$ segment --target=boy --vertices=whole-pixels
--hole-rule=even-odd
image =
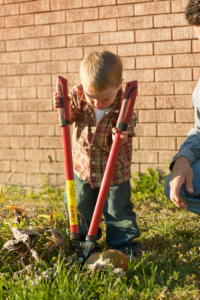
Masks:
[[[79,226],[81,239],[85,240],[91,220],[110,151],[112,143],[112,137],[117,131],[116,124],[123,99],[122,84],[122,64],[120,58],[111,52],[105,51],[95,51],[87,55],[82,61],[80,67],[80,75],[81,83],[72,88],[68,98],[71,103],[71,124],[74,124],[72,141],[73,147],[73,162],[77,203],[78,210],[84,221],[79,220]],[[132,138],[134,135],[134,128],[136,124],[136,115],[133,113],[128,130],[121,133],[122,144],[103,213],[106,221],[106,241],[108,245],[125,253],[129,258],[137,252],[138,243],[131,240],[141,235],[136,221],[136,215],[133,210],[133,205],[130,199],[131,195],[130,184],[130,170],[132,155]],[[59,99],[54,92],[54,107],[59,108]],[[100,227],[96,239],[100,239],[102,233]],[[67,208],[67,197],[65,194],[65,204]]]
[[[200,215],[200,112],[200,79],[193,93],[193,100],[195,111],[195,125],[193,129],[189,132],[189,136],[173,159],[170,165],[170,170],[173,172],[166,177],[165,190],[165,194],[167,198],[171,199],[177,207],[181,207]],[[200,38],[200,0],[189,0],[186,9],[186,18],[191,26],[192,25],[195,32],[199,40]]]

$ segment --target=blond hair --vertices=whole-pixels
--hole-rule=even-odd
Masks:
[[[80,68],[80,78],[81,82],[88,91],[93,92],[100,92],[109,88],[114,87],[118,88],[121,82],[122,76],[122,63],[120,58],[116,55],[108,51],[94,51],[85,56],[81,63]]]

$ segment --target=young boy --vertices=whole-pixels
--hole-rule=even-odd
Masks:
[[[95,51],[87,55],[82,61],[80,67],[80,75],[81,83],[72,88],[68,98],[71,103],[71,124],[74,123],[72,140],[73,148],[72,152],[73,158],[74,176],[78,211],[82,217],[83,221],[79,220],[80,235],[82,240],[85,240],[91,220],[110,151],[114,134],[117,132],[116,124],[121,107],[123,98],[122,85],[122,64],[120,58],[111,52],[105,51]],[[136,215],[133,210],[133,205],[130,199],[131,195],[130,180],[131,175],[130,171],[132,156],[132,138],[134,135],[134,128],[136,125],[136,117],[134,112],[129,124],[128,130],[121,133],[122,143],[120,151],[103,213],[106,221],[106,243],[114,249],[118,249],[128,256],[135,255],[139,244],[131,240],[140,236],[140,232],[136,220]],[[58,108],[60,99],[54,94],[54,107]],[[100,227],[96,239],[100,239],[102,233]],[[65,204],[67,208],[67,197],[65,194]]]

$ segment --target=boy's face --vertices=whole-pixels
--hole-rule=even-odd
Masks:
[[[120,84],[118,88],[114,87],[111,87],[107,89],[100,92],[94,93],[92,94],[84,87],[85,96],[88,103],[92,106],[98,109],[104,109],[112,105],[115,100],[118,90],[120,89],[122,85],[123,79],[122,79]]]
[[[198,39],[200,39],[200,26],[195,26],[194,24],[193,28],[196,34]]]

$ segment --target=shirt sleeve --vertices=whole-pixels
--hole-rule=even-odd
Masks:
[[[134,128],[136,127],[137,119],[136,113],[133,111],[130,121],[129,120],[130,127],[128,128],[129,132],[128,136],[130,137],[134,137],[135,135]]]
[[[169,168],[172,172],[173,166],[177,158],[181,156],[185,156],[188,160],[190,164],[191,165],[200,158],[200,79],[194,91],[193,96],[193,100],[195,112],[195,121],[194,128],[187,134],[189,135],[185,142],[182,145],[179,151],[173,158]]]
[[[69,93],[68,96],[70,99],[71,115],[71,123],[72,125],[77,118],[79,114],[79,103],[77,94],[76,87],[73,87]]]

